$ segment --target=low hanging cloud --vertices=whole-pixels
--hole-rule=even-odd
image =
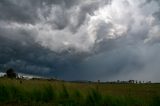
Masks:
[[[2,71],[7,67],[14,67],[19,72],[52,77],[55,76],[68,80],[95,80],[99,79],[104,81],[109,80],[127,80],[131,79],[144,80],[160,81],[159,77],[160,73],[159,69],[160,55],[157,53],[160,51],[159,47],[160,37],[160,2],[157,0],[104,0],[88,0],[84,1],[80,0],[34,0],[36,1],[28,0],[1,0],[0,4],[0,67]]]

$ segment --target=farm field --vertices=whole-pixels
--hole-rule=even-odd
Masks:
[[[60,81],[36,79],[29,80],[15,79],[4,78],[0,78],[0,106],[159,106],[160,104],[160,84],[115,84],[95,83],[77,83]]]

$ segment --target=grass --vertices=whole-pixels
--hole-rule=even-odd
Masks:
[[[78,83],[64,82],[58,81],[36,80],[22,80],[14,79],[0,78],[0,106],[54,106],[156,106],[160,105],[160,84],[110,84]]]

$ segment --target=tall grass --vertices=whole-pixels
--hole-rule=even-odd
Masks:
[[[82,84],[69,83],[59,82],[37,81],[22,81],[22,84],[17,80],[0,79],[0,106],[6,105],[33,106],[58,106],[56,105],[65,106],[158,106],[160,103],[160,94],[159,90],[160,86],[158,85],[146,85],[151,87],[149,87],[149,88],[144,85],[140,85],[141,87],[138,85],[97,85],[95,86],[94,84],[90,85],[86,84],[80,85]],[[144,91],[143,91],[143,87],[148,90]],[[110,92],[113,88],[114,92]],[[133,91],[136,90],[137,94]],[[110,86],[114,86],[111,89]],[[121,92],[124,92],[122,96]],[[146,94],[142,92],[144,92],[148,93]],[[125,90],[126,92],[122,91]]]
[[[95,89],[91,89],[88,94],[86,98],[86,104],[88,104],[90,106],[97,106],[101,104],[102,102],[102,97],[101,93],[97,90]]]

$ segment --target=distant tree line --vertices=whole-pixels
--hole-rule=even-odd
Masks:
[[[6,76],[9,78],[17,78],[18,76],[18,75],[13,68],[10,68],[6,70]]]

